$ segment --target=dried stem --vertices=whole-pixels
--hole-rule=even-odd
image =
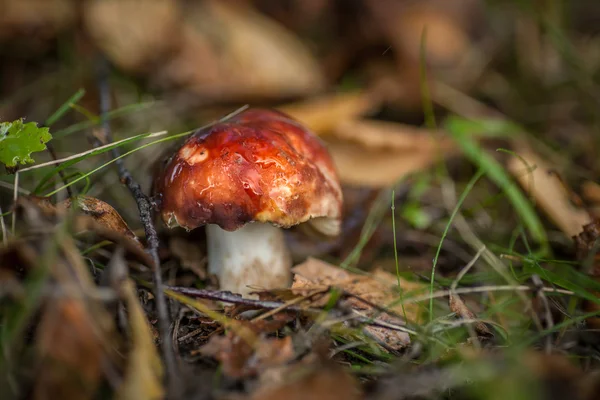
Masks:
[[[171,388],[176,386],[176,360],[174,351],[170,339],[170,319],[162,279],[158,252],[159,244],[158,235],[152,220],[152,206],[150,200],[144,193],[140,185],[132,176],[124,164],[124,160],[120,158],[115,161],[120,179],[128,188],[137,203],[141,222],[144,228],[147,242],[147,250],[153,261],[153,285],[157,311],[162,350],[169,384]],[[107,143],[112,143],[110,123],[106,115],[110,110],[110,90],[108,80],[110,68],[107,60],[102,57],[99,61],[98,82],[100,101],[101,121],[104,135]],[[120,154],[119,149],[116,147],[111,150],[113,158],[118,158]]]
[[[171,286],[165,286],[166,290],[178,293],[195,298],[200,298],[234,304],[243,305],[257,309],[270,309],[268,310],[280,309],[290,311],[303,312],[309,314],[317,315],[323,312],[321,309],[305,307],[293,304],[289,302],[267,301],[245,298],[240,295],[227,291],[222,291]],[[370,317],[364,316],[355,311],[343,320],[337,321],[351,320],[361,324],[379,327],[415,334],[416,332],[405,327],[393,324],[375,320]],[[394,314],[393,312],[381,307],[374,305],[366,300],[354,295],[343,293],[342,296],[348,295],[359,299],[367,304],[372,305],[382,311],[390,314]]]

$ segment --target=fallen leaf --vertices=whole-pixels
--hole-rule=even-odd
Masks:
[[[21,0],[17,1],[4,1],[0,2],[0,41],[18,40],[24,37],[28,37],[28,45],[41,41],[52,39],[55,35],[69,27],[75,22],[76,16],[76,10],[72,0]]]
[[[352,92],[342,92],[314,97],[304,101],[288,104],[278,107],[279,110],[290,115],[308,127],[315,133],[319,135],[325,135],[331,133],[340,122],[360,117],[365,115],[373,111],[380,106],[380,100],[372,93],[365,91],[354,91]]]
[[[121,348],[112,317],[98,298],[99,290],[95,285],[90,273],[71,237],[63,233],[63,237],[54,239],[59,243],[61,256],[49,264],[49,280],[55,285],[46,286],[47,289],[56,288],[46,300],[41,310],[42,318],[36,329],[36,348],[40,359],[33,394],[34,399],[47,399],[50,393],[63,399],[94,399],[105,375],[106,367],[114,364],[118,358],[115,352]],[[42,265],[39,259],[36,266]]]
[[[596,280],[600,280],[600,253],[598,253],[598,247],[600,236],[600,219],[596,217],[593,221],[583,226],[583,230],[577,235],[573,237],[576,255],[577,260],[584,264],[591,260],[591,269],[586,271],[590,276]],[[587,312],[597,312],[600,308],[597,303],[584,299],[582,302],[582,308]],[[600,329],[600,317],[590,317],[585,320],[589,326],[595,329]],[[600,298],[600,292],[591,292],[596,296]],[[589,260],[590,256],[594,258]]]
[[[362,145],[350,142],[331,139],[325,139],[340,179],[344,184],[375,188],[388,187],[395,184],[404,177],[431,167],[438,160],[431,148],[420,151],[397,151],[385,149],[367,149]]]
[[[46,399],[50,393],[63,399],[93,399],[101,380],[103,360],[105,356],[102,340],[98,336],[98,330],[95,319],[86,308],[81,300],[73,298],[65,298],[48,302],[37,330],[37,348],[42,360],[40,365],[33,396],[34,399]]]
[[[421,128],[398,123],[380,121],[354,120],[339,121],[333,130],[331,135],[324,138],[334,161],[341,181],[347,184],[352,185],[371,187],[386,187],[394,184],[407,175],[430,168],[435,162],[441,161],[458,153],[456,145],[441,133]]]
[[[584,225],[581,231],[573,237],[575,244],[576,258],[580,261],[585,261],[591,254],[596,257],[598,252],[598,241],[600,238],[600,218],[596,218],[589,223]],[[591,271],[591,275],[600,277],[600,263],[597,263]]]
[[[220,361],[225,374],[234,378],[241,378],[253,376],[275,366],[281,365],[293,359],[295,354],[291,337],[277,338],[270,338],[257,336],[256,340],[250,341],[237,334],[234,330],[230,330],[225,336],[212,336],[208,343],[202,347],[202,353]],[[265,333],[261,328],[262,324],[258,324],[248,322],[243,325],[257,333]]]
[[[406,315],[410,322],[416,322],[420,319],[421,313],[417,304],[403,304],[389,305],[399,299],[398,282],[397,277],[385,271],[378,269],[368,276],[355,274],[334,266],[318,259],[308,258],[305,262],[293,267],[294,279],[291,290],[295,293],[301,295],[309,295],[315,291],[319,291],[328,286],[335,286],[355,296],[347,299],[347,303],[355,310],[368,317],[375,315],[375,321],[397,325],[402,325],[406,322],[386,313],[380,313],[360,298],[402,316]],[[411,343],[407,333],[378,326],[366,326],[363,331],[396,351]],[[400,286],[404,294],[415,294],[427,289],[422,284],[401,279]],[[317,305],[323,305],[328,301],[328,297],[323,297]]]
[[[82,196],[78,200],[68,199],[61,202],[57,205],[53,204],[49,198],[30,195],[28,196],[20,196],[17,201],[16,208],[17,214],[23,214],[29,223],[38,220],[40,215],[53,220],[57,222],[57,218],[63,218],[65,211],[71,208],[74,201],[82,204],[83,215],[76,215],[73,219],[73,231],[78,232],[91,231],[99,236],[116,243],[123,245],[129,255],[134,255],[136,259],[148,266],[154,264],[151,258],[145,251],[141,243],[116,211],[109,204],[95,198]]]
[[[116,397],[121,400],[138,399],[163,399],[165,394],[162,384],[163,367],[154,342],[149,323],[136,295],[134,283],[128,278],[122,285],[122,294],[128,310],[130,332],[131,330],[131,349],[129,354],[123,383],[119,386]]]
[[[434,131],[414,126],[399,123],[373,120],[345,119],[347,120],[340,120],[333,130],[333,135],[337,138],[363,145],[366,149],[373,150],[392,150],[416,152],[433,152],[438,151],[442,154],[452,153],[456,151],[456,146],[452,140],[440,131]]]
[[[385,1],[369,1],[370,8],[381,23],[392,45],[405,63],[411,62],[417,64],[421,57],[421,51],[425,52],[424,56],[427,64],[437,68],[456,65],[460,59],[468,52],[471,46],[470,38],[465,30],[466,27],[450,14],[444,11],[443,7],[430,1],[424,1],[407,5],[389,0]],[[422,50],[424,30],[426,30],[425,48]]]
[[[592,181],[586,181],[582,186],[583,196],[588,200],[596,204],[600,204],[600,184]]]
[[[160,69],[153,78],[157,85],[182,88],[204,99],[215,101],[228,101],[246,98],[282,98],[307,95],[322,90],[325,84],[324,77],[317,62],[307,48],[289,30],[249,7],[220,1],[191,2],[183,11],[185,20],[182,26],[182,38],[177,52],[163,62]]]
[[[328,286],[335,286],[363,299],[382,307],[387,307],[389,303],[399,300],[398,278],[385,270],[375,269],[370,275],[359,275],[320,260],[309,257],[306,261],[293,267],[294,281],[292,285],[292,291],[297,294],[305,294],[309,291],[320,290]],[[409,320],[417,322],[420,317],[420,308],[414,304],[408,304],[404,306],[397,304],[388,309],[403,315],[405,311]],[[423,284],[400,278],[400,288],[405,293],[416,294],[427,289]],[[369,309],[369,307],[357,300],[351,300],[359,308]]]
[[[176,1],[168,0],[155,0],[151,1],[141,0],[89,0],[84,2],[83,9],[83,21],[86,29],[96,45],[102,49],[110,60],[118,66],[128,71],[141,72],[149,72],[156,63],[163,63],[178,44],[182,21]]]
[[[102,226],[112,231],[131,239],[139,244],[138,238],[129,227],[118,212],[109,204],[99,199],[88,196],[78,196],[74,198],[65,200],[56,206],[61,207],[69,208],[76,204],[77,208],[81,210],[87,215],[91,217]]]
[[[478,320],[473,323],[473,326],[478,335],[485,337],[492,337],[493,333],[489,329],[485,323],[479,320],[476,314],[468,308],[459,295],[455,293],[451,293],[449,297],[449,304],[450,310],[456,314],[460,319],[471,320]]]
[[[583,226],[590,221],[590,217],[586,211],[575,206],[570,202],[568,196],[560,182],[556,177],[550,174],[552,168],[548,165],[542,159],[529,149],[524,148],[520,148],[516,150],[517,157],[512,157],[508,163],[508,169],[519,182],[525,191],[532,196],[535,201],[554,223],[558,227],[569,237],[579,234]]]
[[[339,365],[331,361],[310,361],[272,369],[261,376],[260,385],[251,395],[250,400],[277,400],[281,399],[292,400],[301,400],[305,399],[326,400],[342,399],[355,400],[362,399],[363,395],[357,380]]]

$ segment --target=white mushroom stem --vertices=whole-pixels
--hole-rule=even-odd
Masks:
[[[217,225],[206,225],[208,261],[209,273],[214,274],[218,277],[221,289],[241,294],[246,298],[249,292],[262,288],[266,289],[283,288],[290,286],[292,260],[281,229],[267,223],[250,223],[239,229],[231,232],[223,230]]]

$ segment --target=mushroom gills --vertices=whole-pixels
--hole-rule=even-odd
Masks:
[[[209,273],[216,275],[219,281],[221,290],[225,290],[240,294],[246,297],[256,297],[248,295],[251,291],[289,287],[291,280],[291,274],[292,258],[286,244],[283,232],[280,228],[268,223],[252,222],[235,231],[226,231],[214,224],[206,225],[208,261],[208,267]]]

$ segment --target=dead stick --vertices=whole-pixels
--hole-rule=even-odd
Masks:
[[[156,304],[163,357],[167,373],[168,383],[171,388],[178,386],[174,383],[177,378],[175,353],[169,339],[170,321],[166,299],[164,292],[158,252],[159,244],[158,235],[152,220],[152,206],[150,200],[144,193],[140,185],[132,176],[126,167],[122,158],[118,158],[121,155],[117,146],[112,151],[112,156],[117,159],[116,163],[120,180],[126,185],[137,203],[141,222],[144,228],[147,241],[147,250],[153,261],[152,269],[153,273],[154,293]],[[110,67],[106,59],[102,56],[99,61],[98,80],[101,121],[104,135],[107,142],[112,142],[110,123],[106,116],[111,107],[110,94],[108,79]]]
[[[234,304],[243,305],[259,309],[267,309],[271,310],[285,307],[285,311],[303,312],[308,314],[317,315],[324,311],[316,308],[309,308],[278,301],[267,301],[245,298],[238,294],[227,291],[222,291],[192,288],[188,287],[164,286],[165,290],[169,290],[194,298],[200,298]],[[347,316],[347,319],[355,321],[360,324],[374,326],[413,334],[416,332],[406,327],[390,323],[374,320],[370,317],[353,314]],[[139,281],[138,282],[145,286],[151,286]],[[385,312],[393,314],[390,310]],[[342,296],[347,294],[343,292]]]

